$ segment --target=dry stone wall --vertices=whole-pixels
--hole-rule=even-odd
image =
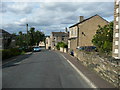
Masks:
[[[120,60],[116,60],[112,58],[105,58],[101,57],[95,53],[91,52],[88,52],[88,53],[77,50],[74,51],[74,56],[78,58],[84,65],[96,71],[98,74],[99,75],[106,80],[111,83],[115,86],[120,88]]]

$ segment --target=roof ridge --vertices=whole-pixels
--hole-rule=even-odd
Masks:
[[[70,28],[75,26],[86,21],[91,19],[92,18],[96,16],[98,16],[104,20],[108,22],[108,21],[101,17],[100,15],[96,14],[88,18],[83,20],[83,21],[77,23],[69,27]]]

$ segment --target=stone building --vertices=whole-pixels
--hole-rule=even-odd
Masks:
[[[6,31],[2,29],[0,29],[0,41],[1,39],[0,43],[1,41],[0,45],[1,43],[0,47],[1,49],[5,49],[9,48],[9,47],[11,43],[12,35]]]
[[[45,42],[44,41],[40,41],[38,46],[42,48],[45,48]]]
[[[63,42],[67,44],[68,42],[68,33],[66,32],[52,32],[50,37],[51,39],[51,48],[52,50],[56,49],[56,46],[58,42]]]
[[[109,22],[104,19],[100,16],[99,15],[95,15],[93,16],[89,17],[91,18],[84,19],[84,17],[82,16],[80,16],[80,21],[77,23],[69,27],[70,31],[69,33],[69,37],[68,46],[69,50],[73,50],[77,48],[78,47],[84,47],[93,46],[92,41],[94,35],[95,35],[98,28],[98,25],[103,26],[109,23]]]
[[[50,36],[47,36],[45,41],[46,45],[46,49],[51,49],[51,40]]]
[[[115,0],[114,7],[114,25],[113,38],[113,57],[117,59],[120,59],[120,32],[119,34],[120,30],[120,15],[119,17],[120,13],[120,1],[119,0]]]
[[[11,34],[8,32],[2,29],[0,29],[0,49],[7,49],[11,48],[16,47],[16,35]]]

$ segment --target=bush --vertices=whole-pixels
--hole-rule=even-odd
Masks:
[[[113,36],[113,22],[109,23],[109,24],[102,27],[100,25],[96,33],[93,38],[92,42],[94,45],[94,47],[95,45],[98,51],[103,53],[110,54],[112,50]]]
[[[58,42],[56,46],[57,49],[60,50],[60,47],[65,48],[69,47],[68,46],[66,43],[62,42]]]
[[[12,49],[8,49],[2,50],[2,60],[7,59],[14,56],[20,55],[24,52],[23,51],[17,48],[10,48]]]

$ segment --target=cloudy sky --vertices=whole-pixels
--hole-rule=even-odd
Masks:
[[[64,31],[66,26],[67,27],[68,27],[78,22],[79,20],[79,16],[83,16],[86,18],[87,18],[96,14],[98,14],[104,18],[109,21],[112,21],[113,19],[114,3],[112,2],[2,2],[1,4],[2,8],[0,10],[0,17],[2,17],[0,21],[2,21],[0,26],[1,26],[0,28],[4,29],[9,32],[12,33],[17,33],[20,31],[26,32],[26,29],[25,24],[27,23],[29,24],[29,28],[31,27],[35,27],[37,31],[38,30],[43,31],[46,35],[50,35],[50,33],[54,31],[54,32],[59,31]]]

